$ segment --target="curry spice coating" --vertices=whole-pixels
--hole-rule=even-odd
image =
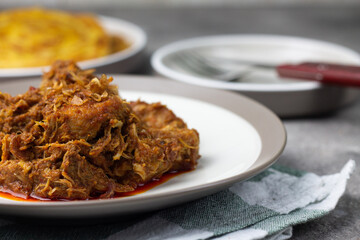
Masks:
[[[187,129],[187,125],[170,110],[159,103],[150,104],[140,101],[129,103],[119,97],[116,86],[109,84],[113,79],[105,76],[95,77],[92,70],[82,70],[70,61],[59,61],[54,63],[51,70],[44,74],[40,88],[31,87],[26,93],[13,97],[5,93],[0,93],[0,147],[1,151],[0,172],[0,191],[7,192],[25,198],[30,196],[55,200],[66,200],[100,198],[111,198],[117,193],[133,191],[139,185],[160,177],[166,172],[195,169],[199,156],[199,134],[195,129]]]

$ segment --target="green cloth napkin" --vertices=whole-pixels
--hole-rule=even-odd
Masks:
[[[276,239],[289,239],[292,234],[292,226],[318,218],[328,213],[334,209],[339,199],[345,191],[346,183],[355,166],[355,162],[351,159],[339,173],[325,176],[318,176],[312,173],[302,172],[278,166],[274,166],[249,180],[241,183],[237,183],[228,189],[193,202],[163,210],[151,215],[147,214],[141,217],[127,221],[119,217],[120,223],[102,224],[94,226],[50,227],[37,227],[17,224],[5,221],[0,222],[0,239],[110,239],[148,240],[167,239],[189,240],[196,239]]]

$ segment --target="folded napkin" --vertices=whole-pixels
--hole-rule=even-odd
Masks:
[[[351,159],[338,174],[323,176],[318,176],[312,173],[302,172],[278,166],[274,166],[249,180],[234,185],[228,189],[193,202],[160,211],[152,215],[141,218],[120,223],[98,225],[94,227],[61,227],[61,233],[57,227],[43,229],[31,227],[22,227],[18,224],[0,221],[0,236],[7,237],[11,239],[20,239],[25,236],[34,239],[109,239],[145,240],[170,239],[186,240],[199,239],[278,239],[287,239],[291,237],[293,225],[306,222],[322,216],[334,209],[339,199],[345,190],[347,180],[355,166],[355,162]]]
[[[270,168],[259,175],[245,182],[236,184],[226,190],[193,202],[180,206],[164,210],[117,233],[112,235],[107,239],[153,239],[182,239],[186,240],[211,238],[220,239],[261,239],[267,237],[271,239],[287,239],[291,237],[292,230],[291,226],[309,221],[322,216],[334,209],[339,199],[345,190],[347,180],[355,165],[355,161],[351,160],[343,168],[340,173],[320,177],[312,173],[307,173],[276,166]]]

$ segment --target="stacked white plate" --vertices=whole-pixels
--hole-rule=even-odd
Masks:
[[[273,65],[288,63],[299,63],[307,61],[360,65],[360,57],[358,53],[345,47],[327,42],[296,37],[269,35],[227,35],[225,36],[215,36],[198,38],[181,41],[170,44],[159,49],[153,54],[151,61],[153,68],[162,75],[172,79],[186,83],[213,88],[235,91],[255,99],[267,106],[282,117],[292,117],[324,114],[340,108],[356,100],[360,93],[357,89],[325,85],[317,82],[303,81],[288,79],[280,79],[274,70],[256,70],[240,81],[234,82],[224,82],[196,74],[181,67],[179,61],[173,56],[186,51],[195,51],[209,58],[215,57],[229,60],[254,62],[262,64]]]

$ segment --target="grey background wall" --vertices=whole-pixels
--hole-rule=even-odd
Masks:
[[[163,7],[190,6],[188,7],[205,6],[229,6],[233,5],[254,6],[265,5],[263,6],[286,5],[329,5],[360,4],[360,0],[100,0],[102,1],[96,0],[0,0],[0,7],[4,8],[8,7],[27,6],[39,5],[44,6],[66,8],[72,7],[73,8],[105,8],[109,6],[114,7]]]

